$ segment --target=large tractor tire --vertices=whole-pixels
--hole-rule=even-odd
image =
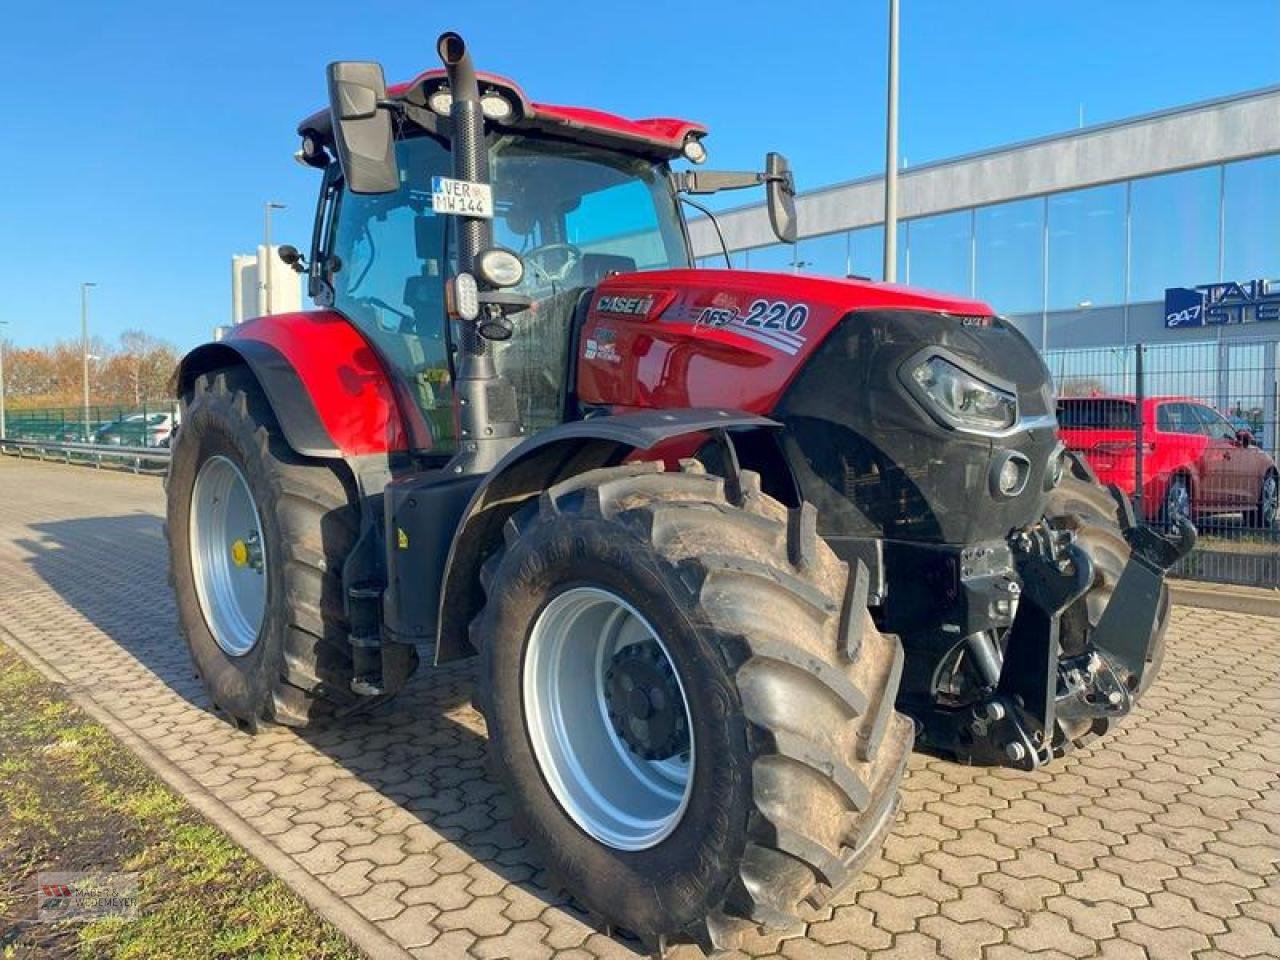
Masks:
[[[490,558],[481,574],[487,600],[472,629],[482,653],[481,704],[487,721],[492,764],[511,792],[516,826],[540,852],[554,878],[601,923],[627,930],[655,949],[690,939],[708,950],[732,948],[757,929],[786,927],[842,889],[878,849],[894,821],[900,780],[913,742],[912,724],[893,709],[903,658],[899,641],[876,630],[846,568],[818,536],[812,506],[790,510],[760,492],[758,475],[744,471],[737,503],[726,498],[725,483],[690,460],[677,473],[650,462],[593,470],[558,484],[515,513],[506,526],[506,548]]]
[[[298,727],[358,704],[360,698],[350,692],[351,664],[341,576],[342,564],[358,533],[358,509],[341,465],[297,456],[285,443],[269,404],[254,379],[242,368],[230,368],[199,376],[185,405],[182,424],[174,440],[167,484],[167,532],[170,554],[170,577],[176,598],[180,627],[195,667],[216,707],[244,729],[255,730],[262,720]]]
[[[1090,590],[1064,612],[1061,619],[1060,642],[1064,656],[1075,656],[1087,648],[1092,633],[1105,611],[1130,555],[1130,548],[1122,533],[1119,508],[1111,493],[1081,470],[1068,470],[1059,484],[1049,495],[1045,514],[1051,524],[1072,529],[1076,532],[1076,542],[1093,561],[1094,577]],[[1146,671],[1136,695],[1142,695],[1158,673],[1163,659],[1165,636],[1169,621],[1170,603],[1168,588],[1162,585],[1157,616],[1153,627]],[[1068,736],[1076,746],[1106,732],[1108,721],[1098,719],[1086,730],[1069,732]]]

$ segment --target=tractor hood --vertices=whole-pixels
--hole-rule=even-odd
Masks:
[[[848,313],[860,310],[913,310],[949,315],[960,325],[964,318],[991,317],[994,311],[982,302],[897,285],[779,273],[705,269],[683,269],[614,275],[600,283],[593,295],[579,348],[582,360],[578,388],[582,403],[640,407],[727,406],[758,413],[769,413],[806,360]]]
[[[1058,453],[1049,372],[1034,348],[1019,331],[983,303],[893,285],[742,271],[682,270],[612,276],[594,291],[580,341],[579,402],[618,408],[727,407],[771,416],[784,423],[787,457],[805,498],[818,506],[822,531],[826,537],[877,537],[955,545],[996,541],[1040,517]],[[1009,397],[1009,423],[986,431],[952,423],[913,373],[935,357]],[[999,487],[1000,469],[1012,458],[1019,474],[1016,490]]]

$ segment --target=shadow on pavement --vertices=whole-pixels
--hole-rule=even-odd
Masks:
[[[324,727],[296,731],[296,735],[439,836],[436,849],[422,850],[422,832],[409,849],[449,856],[448,844],[538,898],[586,920],[585,915],[546,885],[542,864],[510,830],[511,804],[501,786],[486,774],[484,722],[471,703],[475,670],[470,662],[435,669],[425,662],[401,696],[364,714],[343,719]],[[141,513],[33,523],[29,528],[38,536],[15,541],[29,556],[30,567],[62,598],[192,707],[212,711],[177,628],[175,607],[168,582],[167,549],[160,517]],[[349,802],[354,818],[363,821],[389,812],[374,796],[349,789],[332,799]],[[253,750],[254,739],[224,721],[228,737],[245,737],[245,750]],[[288,734],[269,730],[259,743],[275,744]],[[316,782],[338,783],[330,770]],[[435,876],[423,876],[419,883],[429,884]],[[321,767],[306,771],[311,778]]]

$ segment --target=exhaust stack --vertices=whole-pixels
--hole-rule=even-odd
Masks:
[[[516,393],[512,384],[497,372],[487,341],[480,333],[480,317],[461,321],[455,390],[458,400],[459,449],[446,469],[452,475],[488,472],[523,436]],[[479,86],[472,61],[463,37],[451,31],[439,36],[436,49],[446,70],[452,101],[450,114],[453,175],[458,180],[487,185],[491,182]],[[482,292],[487,288],[474,269],[478,255],[492,246],[492,223],[484,217],[460,216],[458,234],[458,273],[473,276]]]

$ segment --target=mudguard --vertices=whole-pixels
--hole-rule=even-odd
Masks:
[[[262,317],[235,327],[229,338],[197,347],[184,358],[177,372],[177,395],[187,394],[198,376],[219,367],[238,364],[247,366],[263,389],[288,443],[300,455],[318,457],[348,457],[404,451],[410,447],[410,429],[396,395],[396,386],[377,353],[357,328],[336,311],[310,311]]]
[[[436,663],[447,662],[473,653],[466,629],[484,601],[479,584],[479,567],[486,556],[502,542],[502,529],[508,517],[530,497],[567,478],[592,469],[619,464],[638,451],[651,451],[678,438],[721,431],[775,430],[779,425],[768,418],[739,411],[703,408],[605,415],[561,425],[541,432],[512,449],[476,488],[458,521],[445,564],[438,603]],[[387,486],[389,516],[394,516],[396,504],[409,501],[396,492],[399,482]]]

